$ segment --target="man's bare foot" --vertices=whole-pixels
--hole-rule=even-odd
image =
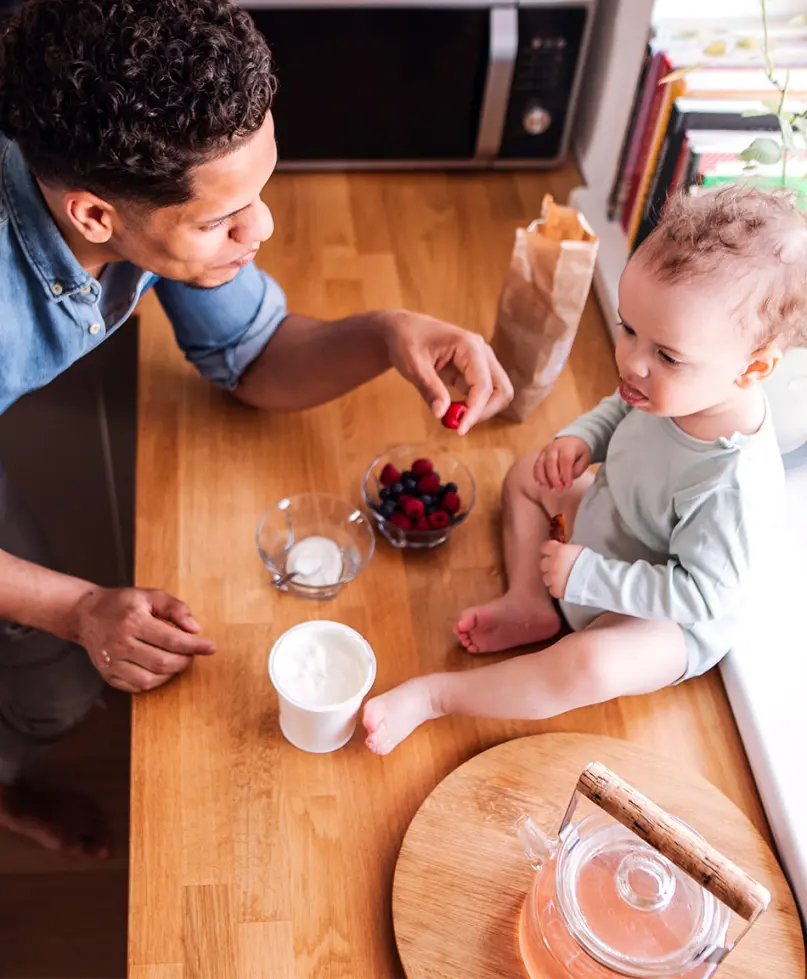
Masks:
[[[454,629],[455,634],[466,649],[472,653],[490,653],[551,639],[561,630],[561,617],[553,605],[548,607],[534,599],[526,599],[508,593],[483,606],[469,608],[462,612]]]
[[[367,731],[366,745],[372,751],[381,755],[388,754],[417,727],[426,721],[442,715],[434,705],[429,677],[416,677],[379,696],[368,701],[363,711],[363,723]]]
[[[0,786],[0,828],[26,837],[49,850],[101,859],[110,856],[107,835],[98,807],[76,794],[39,791],[21,782],[11,786]]]

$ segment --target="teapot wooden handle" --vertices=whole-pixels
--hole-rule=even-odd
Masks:
[[[650,845],[745,920],[749,920],[766,909],[772,899],[769,891],[716,850],[690,828],[667,813],[618,777],[601,763],[591,763],[578,780],[578,791]]]

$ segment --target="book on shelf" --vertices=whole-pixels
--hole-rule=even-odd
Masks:
[[[791,153],[786,174],[780,164],[750,168],[739,156],[754,139],[778,139],[780,125],[769,104],[780,94],[768,77],[763,55],[762,33],[758,22],[739,19],[735,22],[682,24],[677,22],[655,24],[648,43],[608,201],[608,218],[620,222],[632,251],[655,227],[673,190],[696,191],[743,179],[765,186],[785,183],[801,192],[807,190],[807,154]],[[782,55],[782,62],[775,61],[774,77],[783,82],[788,76],[788,95],[784,106],[797,113],[807,108],[807,23],[770,18],[769,29],[773,55]],[[679,69],[688,69],[682,77],[664,80]]]

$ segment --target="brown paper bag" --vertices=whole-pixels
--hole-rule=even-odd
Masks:
[[[548,193],[543,199],[541,217],[526,229],[518,228],[508,274],[501,294],[492,347],[513,382],[516,396],[504,416],[523,421],[547,397],[568,358],[591,285],[599,241],[582,215],[574,208],[558,205]]]

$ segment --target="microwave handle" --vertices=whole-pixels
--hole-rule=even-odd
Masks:
[[[516,6],[492,7],[489,13],[490,25],[489,29],[490,41],[488,66],[483,96],[475,154],[475,160],[492,162],[498,157],[503,135],[518,47],[518,11]]]

